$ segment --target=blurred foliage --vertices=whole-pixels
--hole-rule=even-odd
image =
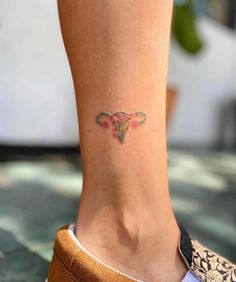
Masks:
[[[183,49],[188,53],[193,55],[198,53],[203,47],[203,42],[198,32],[196,24],[196,13],[194,9],[192,0],[188,0],[181,4],[175,4],[174,9],[173,18],[172,33],[174,38]]]

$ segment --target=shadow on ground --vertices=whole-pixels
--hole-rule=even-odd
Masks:
[[[16,237],[11,233],[0,228],[0,236],[1,240],[0,247],[1,251],[0,256],[0,273],[1,281],[6,281],[10,282],[17,281],[23,281],[21,282],[29,281],[42,282],[42,275],[46,276],[48,266],[48,262],[36,253],[30,250],[16,240]],[[10,246],[10,248],[7,247]]]

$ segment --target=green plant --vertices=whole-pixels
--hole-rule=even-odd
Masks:
[[[196,24],[196,13],[193,7],[193,3],[192,0],[188,0],[181,4],[175,4],[174,9],[173,17],[172,32],[174,38],[178,43],[187,53],[192,54],[197,54],[203,47],[203,42],[198,32],[198,30]]]

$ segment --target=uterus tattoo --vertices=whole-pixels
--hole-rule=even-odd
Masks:
[[[113,114],[106,112],[101,112],[96,118],[96,122],[101,126],[106,129],[112,129],[112,133],[113,137],[117,138],[121,143],[123,143],[127,132],[130,127],[134,129],[136,129],[140,126],[144,124],[147,119],[147,117],[146,113],[142,112],[129,113],[123,112],[117,112]]]

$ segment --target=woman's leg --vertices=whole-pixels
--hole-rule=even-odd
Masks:
[[[79,120],[81,149],[83,166],[83,188],[78,218],[76,235],[85,247],[103,261],[130,275],[146,281],[180,281],[186,271],[177,251],[179,232],[171,206],[168,188],[166,143],[165,102],[169,39],[172,8],[173,2],[168,0],[59,0],[59,9],[62,31],[75,85]],[[132,115],[120,114],[112,115],[118,112],[125,112]],[[119,127],[123,121],[123,127]],[[109,115],[102,112],[109,112]]]

